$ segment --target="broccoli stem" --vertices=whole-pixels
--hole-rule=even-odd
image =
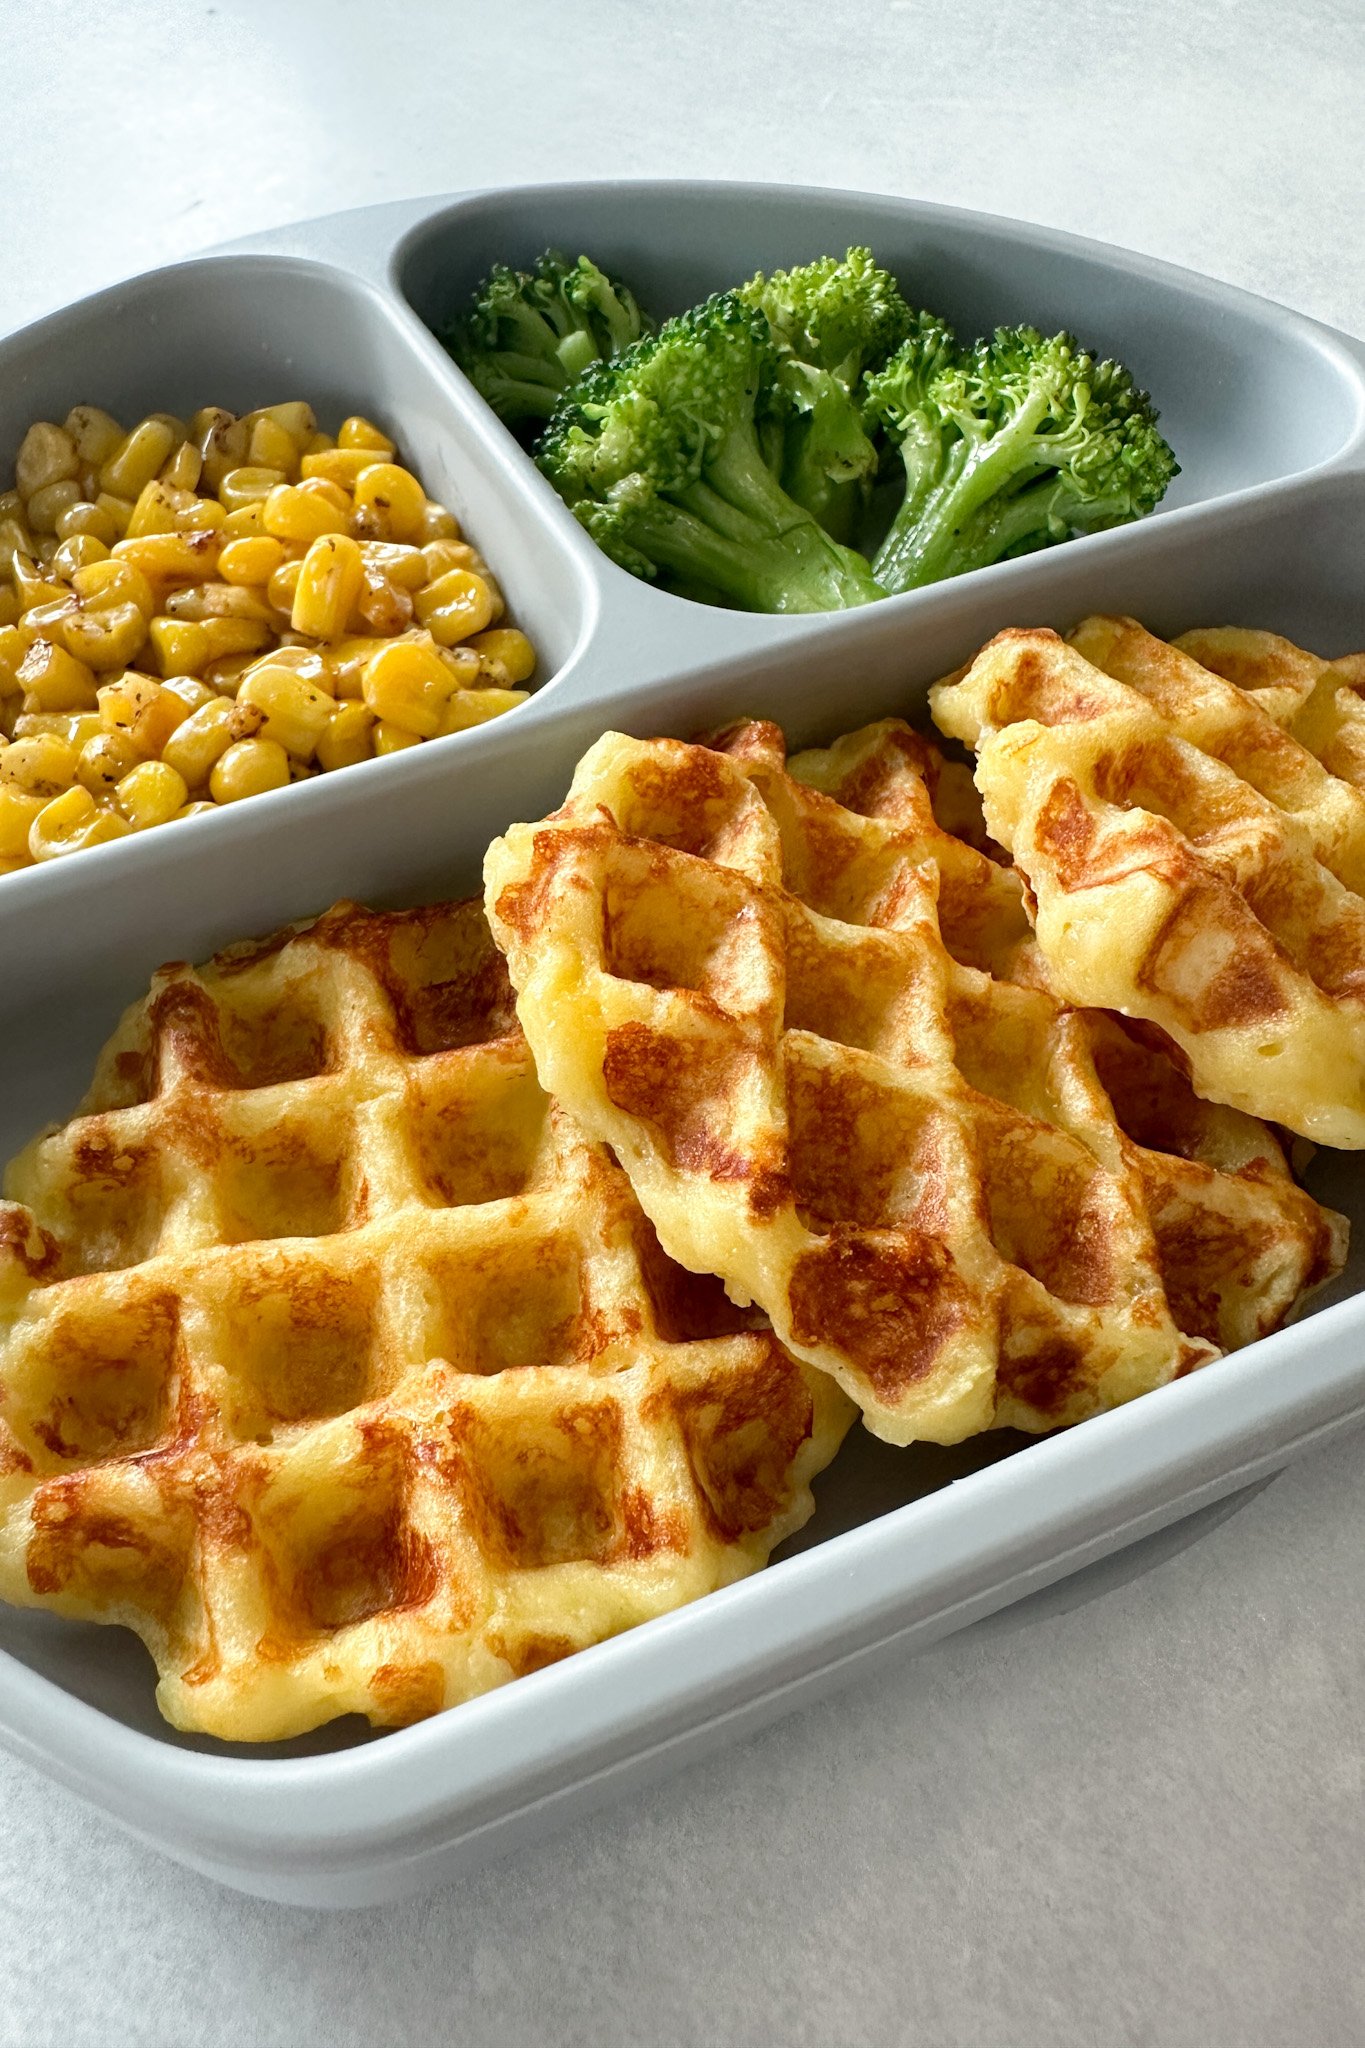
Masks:
[[[728,509],[724,532],[715,525],[716,495],[703,485],[694,485],[676,506],[659,499],[633,516],[630,526],[630,543],[675,579],[706,584],[732,602],[760,612],[806,613],[854,607],[884,595],[860,559],[830,539],[812,519],[803,518],[774,533]]]
[[[794,501],[805,508],[835,540],[842,543],[850,540],[864,495],[856,482],[833,483],[823,464],[811,456],[808,442],[803,441],[781,471],[783,487]]]
[[[891,591],[918,588],[998,559],[998,553],[974,560],[970,536],[973,517],[1018,474],[1021,483],[1031,481],[1040,468],[1034,430],[1047,411],[1048,396],[1042,389],[1034,391],[1007,424],[988,437],[970,420],[959,421],[963,438],[951,447],[938,483],[915,490],[916,470],[906,463],[912,487],[873,563],[874,575]]]

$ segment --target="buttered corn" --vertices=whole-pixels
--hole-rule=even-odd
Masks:
[[[431,500],[384,430],[358,414],[343,420],[333,441],[305,402],[288,401],[241,416],[207,406],[187,421],[152,413],[128,430],[99,407],[76,405],[61,423],[36,421],[16,452],[13,487],[0,492],[0,874],[466,729],[523,702],[537,662],[529,639],[504,621],[499,585],[446,508]]]

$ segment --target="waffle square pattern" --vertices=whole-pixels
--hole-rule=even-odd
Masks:
[[[1200,1103],[1164,1054],[1136,1042],[1115,1020],[1069,1008],[1048,991],[1016,875],[985,853],[966,775],[902,724],[887,721],[790,761],[775,725],[742,723],[701,746],[607,735],[583,758],[563,809],[494,843],[486,861],[487,903],[543,1083],[616,1152],[669,1254],[691,1269],[719,1273],[734,1299],[759,1303],[791,1350],[837,1377],[885,1439],[953,1442],[996,1424],[1045,1431],[1125,1401],[1272,1329],[1344,1256],[1344,1226],[1295,1186],[1274,1136],[1247,1116]]]
[[[1365,1148],[1365,751],[1354,665],[1341,672],[1265,635],[1200,634],[1170,646],[1127,618],[1088,618],[1066,641],[1045,630],[1006,631],[931,695],[939,727],[976,750],[976,778],[991,831],[1012,854],[1036,905],[1036,935],[1054,986],[1069,1001],[1112,1009],[1157,1027],[1178,1050],[1199,1095],[1274,1121],[1323,1145]]]
[[[312,925],[220,956],[203,969],[169,966],[122,1022],[74,1121],[37,1139],[10,1169],[0,1213],[0,1595],[136,1629],[158,1663],[160,1708],[177,1726],[239,1741],[281,1739],[347,1713],[406,1724],[750,1573],[811,1511],[810,1479],[832,1457],[853,1410],[834,1386],[785,1354],[762,1321],[665,1259],[619,1168],[539,1087],[501,962],[477,902],[384,915],[341,904]]]

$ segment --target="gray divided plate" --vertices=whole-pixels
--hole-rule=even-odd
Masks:
[[[114,287],[0,343],[0,449],[14,450],[28,422],[92,401],[121,416],[307,397],[328,420],[357,409],[378,418],[488,554],[550,677],[526,706],[492,725],[0,881],[0,1020],[7,1047],[0,1157],[73,1107],[116,1017],[165,958],[195,957],[348,896],[393,905],[474,890],[489,837],[556,804],[582,749],[607,728],[682,735],[742,712],[776,717],[799,745],[893,712],[923,718],[925,685],[1005,625],[1068,624],[1091,610],[1131,612],[1163,635],[1215,622],[1272,627],[1327,655],[1365,646],[1365,352],[1358,343],[1258,299],[1145,259],[1029,226],[907,201],[786,188],[663,183],[523,189],[384,206],[295,227]],[[369,1903],[438,1882],[869,1668],[888,1653],[931,1641],[1230,1497],[1365,1412],[1365,1259],[1357,1250],[1346,1276],[1298,1324],[1145,1399],[1044,1442],[991,1436],[955,1450],[893,1451],[857,1430],[817,1489],[816,1517],[765,1573],[433,1720],[377,1739],[351,1721],[271,1750],[237,1750],[175,1733],[156,1716],[150,1660],[125,1634],[8,1610],[0,1614],[0,1739],[148,1840],[226,1884],[314,1906]],[[696,606],[637,583],[600,554],[430,334],[493,260],[529,261],[548,243],[587,250],[632,278],[653,310],[672,311],[755,270],[841,250],[866,241],[916,298],[973,332],[1023,318],[1119,356],[1152,391],[1184,472],[1151,520],[845,615],[778,620]],[[1319,1155],[1309,1185],[1365,1231],[1361,1165],[1349,1156]]]

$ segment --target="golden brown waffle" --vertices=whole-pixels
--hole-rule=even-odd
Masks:
[[[518,1009],[544,1083],[616,1151],[670,1255],[763,1307],[790,1348],[839,1377],[882,1437],[952,1442],[997,1424],[1045,1430],[1123,1401],[1274,1327],[1344,1256],[1344,1227],[1294,1186],[1275,1138],[1248,1118],[1200,1104],[1165,1057],[1015,979],[1036,966],[1017,877],[942,829],[932,799],[960,811],[960,786],[928,743],[890,721],[788,762],[776,726],[741,724],[707,746],[607,736],[583,758],[564,809],[495,843],[486,862],[488,912],[518,990]]]
[[[1095,618],[1078,628],[1069,643],[1041,630],[1007,632],[988,643],[967,672],[931,693],[939,726],[977,751],[976,777],[991,831],[1010,850],[1032,893],[1038,942],[1054,987],[1068,1001],[1110,1008],[1158,1027],[1179,1050],[1198,1092],[1332,1146],[1365,1147],[1365,791],[1333,774],[1244,691],[1128,620]]]
[[[285,1737],[351,1711],[396,1724],[431,1713],[751,1572],[811,1512],[810,1480],[831,1458],[852,1412],[842,1396],[706,1284],[665,1260],[618,1167],[540,1089],[479,904],[384,915],[341,904],[309,928],[219,956],[207,968],[167,967],[117,1030],[75,1121],[37,1140],[11,1168],[0,1216],[0,1594],[137,1630],[157,1660],[161,1709],[176,1725],[242,1741]]]
[[[1181,636],[1171,644],[1210,671],[1243,689],[1266,714],[1309,750],[1333,774],[1365,791],[1365,653],[1350,654],[1328,661],[1279,636],[1263,631],[1226,627],[1194,630]]]

